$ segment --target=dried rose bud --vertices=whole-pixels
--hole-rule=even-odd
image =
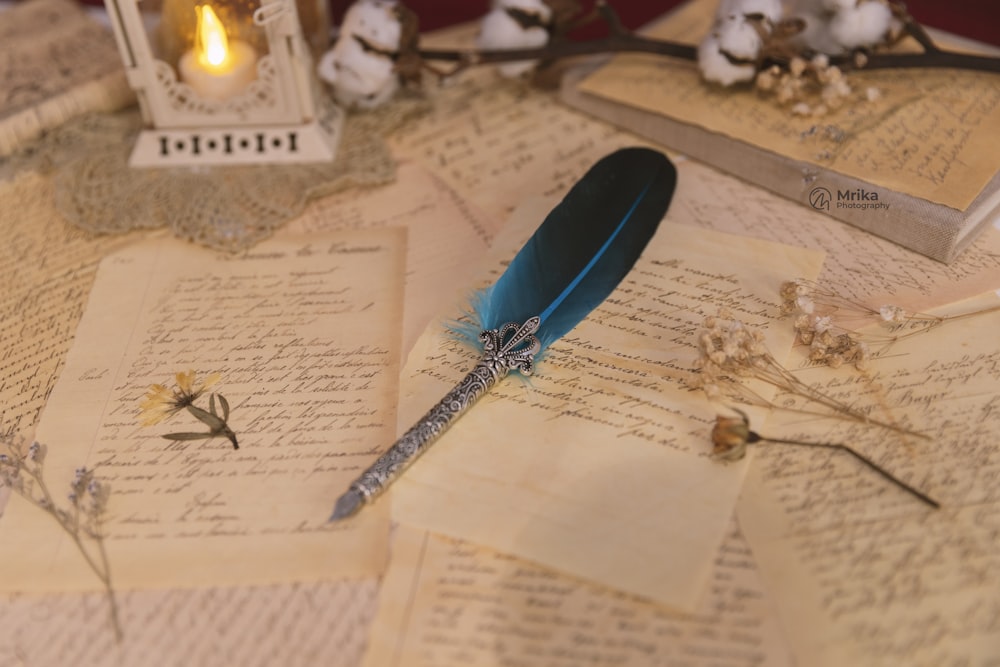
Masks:
[[[733,461],[742,459],[745,455],[747,444],[757,441],[759,437],[750,430],[747,416],[738,410],[740,417],[732,417],[718,416],[711,434],[713,445],[712,456],[717,459]]]

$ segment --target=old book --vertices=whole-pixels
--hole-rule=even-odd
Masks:
[[[797,202],[940,261],[951,262],[1000,211],[1000,155],[992,148],[1000,138],[1000,77],[996,74],[924,69],[860,72],[848,75],[857,94],[855,101],[820,117],[800,117],[749,87],[721,88],[702,82],[696,64],[659,56],[625,55],[577,66],[564,77],[561,97],[566,103]],[[650,36],[693,43],[708,31],[716,5],[712,0],[692,0],[648,29]]]
[[[27,0],[0,12],[0,42],[3,46],[3,56],[0,60],[0,156],[8,155],[46,130],[61,124],[70,118],[87,112],[116,110],[134,102],[134,97],[128,85],[113,35],[73,0]]]

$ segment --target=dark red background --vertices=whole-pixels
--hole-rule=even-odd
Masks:
[[[912,15],[923,24],[991,44],[1000,45],[1000,0],[912,0],[906,3]],[[404,4],[415,10],[420,18],[422,32],[458,22],[473,20],[487,12],[490,6],[489,0],[404,0]],[[683,0],[608,0],[628,27],[635,28],[680,4]],[[351,4],[352,0],[331,0],[334,22],[339,22],[345,8]],[[693,36],[690,42],[696,42],[700,36]],[[592,3],[584,0],[588,7]]]
[[[913,16],[921,23],[980,41],[1000,46],[1000,0],[910,0],[907,4]],[[487,12],[490,6],[490,0],[404,0],[405,4],[416,11],[420,18],[422,32],[459,22],[474,20]],[[684,0],[608,0],[629,28],[635,28],[680,4]],[[334,22],[339,23],[344,10],[354,0],[329,0]],[[104,0],[83,0],[86,4],[101,5]],[[691,42],[695,42],[701,36],[692,36]],[[589,7],[593,0],[582,0]]]

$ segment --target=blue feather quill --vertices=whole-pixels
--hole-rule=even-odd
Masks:
[[[535,356],[578,324],[613,291],[630,270],[650,240],[669,206],[676,184],[676,169],[662,153],[644,148],[626,148],[600,159],[549,214],[494,285],[475,294],[471,304],[482,331],[477,335],[484,348],[483,356],[467,376],[355,481],[337,502],[330,520],[340,520],[355,514],[364,504],[372,501],[472,404],[512,370],[530,375]]]
[[[633,266],[657,228],[669,205],[676,185],[676,170],[664,154],[645,148],[626,148],[606,156],[591,168],[547,217],[496,282],[473,296],[471,303],[475,317],[482,330],[495,329],[508,322],[521,323],[536,315],[541,319],[537,335],[542,350],[563,336],[607,298]]]

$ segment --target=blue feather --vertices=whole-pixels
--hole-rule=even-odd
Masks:
[[[569,331],[607,298],[630,270],[655,232],[669,205],[676,185],[676,169],[662,153],[644,148],[626,148],[604,157],[591,168],[547,217],[496,282],[473,296],[471,304],[481,329],[497,329],[507,323],[522,324],[535,315],[541,320],[537,336],[543,349]]]
[[[475,296],[472,302],[483,333],[479,338],[486,348],[479,362],[458,384],[349,487],[338,499],[330,521],[348,518],[375,497],[465,411],[512,370],[530,375],[534,356],[570,330],[609,295],[631,269],[656,230],[669,205],[676,183],[676,170],[663,154],[644,148],[628,148],[613,153],[596,163],[547,217],[494,285]]]

